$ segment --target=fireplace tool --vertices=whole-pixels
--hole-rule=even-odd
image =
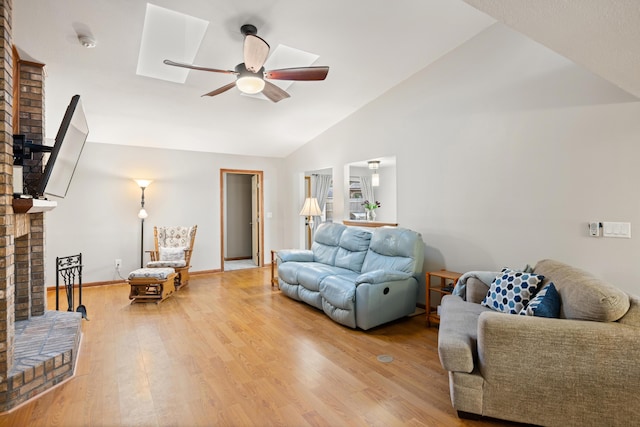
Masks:
[[[82,303],[82,254],[81,254],[64,257],[56,257],[56,310],[59,310],[59,294],[60,276],[63,279],[66,293],[68,307],[67,311],[73,311],[74,301],[74,287],[76,276],[78,279],[79,304],[75,311],[81,313],[83,319],[88,320],[86,307]]]

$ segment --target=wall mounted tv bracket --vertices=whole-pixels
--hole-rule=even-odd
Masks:
[[[13,164],[15,166],[23,166],[24,160],[32,160],[33,158],[32,153],[52,152],[53,147],[38,144],[34,144],[32,140],[26,140],[25,135],[13,135],[13,155],[14,159]]]

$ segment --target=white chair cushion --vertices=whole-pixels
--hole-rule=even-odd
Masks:
[[[186,247],[159,247],[159,261],[176,261],[185,260],[185,251]]]
[[[128,279],[146,278],[150,278],[160,280],[166,280],[168,276],[175,272],[173,268],[140,268],[129,273]]]
[[[186,261],[184,260],[180,260],[178,261],[152,261],[147,264],[148,269],[149,268],[162,268],[166,267],[177,268],[181,268],[186,266]]]

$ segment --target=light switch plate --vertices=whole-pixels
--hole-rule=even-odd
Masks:
[[[603,222],[603,236],[606,237],[627,238],[631,238],[631,223],[627,222]]]

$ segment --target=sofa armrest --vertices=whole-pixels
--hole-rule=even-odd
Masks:
[[[438,335],[438,354],[443,367],[446,371],[471,373],[474,369],[477,358],[477,327],[479,315],[489,309],[478,304],[465,301],[460,296],[450,295],[445,295],[441,302],[440,325]]]
[[[355,285],[357,286],[363,283],[378,284],[388,282],[398,281],[405,280],[413,276],[412,274],[401,271],[393,270],[374,270],[372,271],[366,272],[359,275],[355,280]]]
[[[580,388],[580,381],[591,383],[596,382],[601,390],[615,390],[623,386],[629,388],[630,378],[640,378],[640,365],[628,355],[640,354],[640,328],[620,324],[616,322],[603,322],[554,319],[487,312],[480,315],[478,323],[478,347],[479,369],[487,382],[516,384],[531,391],[537,389],[556,389],[559,399],[568,386]],[[640,382],[632,387],[636,395],[640,390]]]
[[[286,249],[284,250],[278,250],[276,254],[279,262],[277,263],[288,262],[310,262],[314,261],[314,255],[311,250],[291,249]]]

